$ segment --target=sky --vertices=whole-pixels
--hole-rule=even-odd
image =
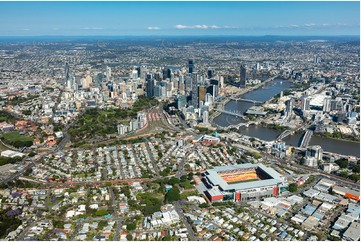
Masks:
[[[41,36],[46,35],[81,36],[111,36],[144,35],[243,35],[247,36],[262,35],[360,35],[360,1],[344,2],[325,1],[319,2],[191,2],[186,2],[0,2],[0,36]]]

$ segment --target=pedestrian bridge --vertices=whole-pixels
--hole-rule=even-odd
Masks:
[[[241,118],[246,119],[246,115],[245,117],[241,112],[233,111],[228,111],[220,109],[216,109],[217,112],[218,110],[218,112],[226,114],[235,116]]]
[[[247,102],[255,104],[261,104],[264,102],[249,99],[239,98],[233,98],[235,97],[231,98],[231,100],[238,101]]]
[[[286,130],[280,134],[276,139],[282,140],[283,139],[288,136],[292,134],[292,131],[288,130]]]

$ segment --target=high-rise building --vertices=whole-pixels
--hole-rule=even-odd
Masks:
[[[325,98],[323,102],[323,111],[326,112],[330,112],[331,110],[331,98]]]
[[[120,125],[117,125],[118,134],[121,135],[123,135],[128,132],[128,126],[127,126],[123,124],[118,124]]]
[[[210,68],[209,70],[208,68],[207,75],[208,79],[211,79],[214,75],[214,70]]]
[[[89,88],[92,82],[92,77],[89,75],[87,75],[84,80],[83,84],[83,88]]]
[[[187,97],[184,95],[178,95],[176,99],[176,103],[177,107],[179,110],[184,107],[186,106],[187,102]]]
[[[331,100],[331,111],[343,111],[343,104],[342,100]]]
[[[214,93],[212,94],[215,98],[216,97],[219,95],[219,83],[220,83],[219,81],[215,79],[211,79],[210,81],[210,85],[214,86]]]
[[[217,96],[216,93],[216,87],[215,85],[211,85],[207,87],[207,93],[211,95],[212,95],[213,99],[214,100],[215,100]]]
[[[245,88],[246,86],[246,69],[244,65],[242,64],[240,68],[240,86],[241,88]]]
[[[209,122],[209,112],[208,111],[204,111],[203,114],[203,122],[204,124],[208,124]]]
[[[306,97],[303,97],[302,100],[302,111],[305,111],[310,110],[310,98]]]
[[[195,71],[194,64],[193,60],[191,59],[189,60],[188,61],[188,73],[193,73]]]
[[[72,77],[70,70],[69,65],[70,64],[66,63],[65,70],[66,82],[66,86],[68,89],[73,91],[77,89],[75,80],[73,76]]]
[[[152,74],[147,74],[146,79],[146,92],[148,97],[153,97],[154,95],[155,80],[153,78]]]
[[[315,146],[308,147],[306,152],[306,156],[311,157],[312,157],[318,160],[322,160],[323,156],[323,151],[322,147],[318,145],[313,145]]]
[[[198,92],[197,79],[197,75],[196,73],[192,73],[192,89],[191,98],[193,107],[196,108],[198,107],[198,101],[199,103],[198,96]]]
[[[171,79],[171,73],[172,75],[171,69],[167,68],[163,69],[163,80],[167,79],[167,78]]]
[[[141,67],[139,66],[136,68],[137,72],[138,76],[137,75],[138,78],[141,77]]]
[[[205,98],[205,102],[209,104],[213,104],[213,99],[214,101],[213,97],[210,93],[206,93]]]
[[[206,91],[207,90],[205,86],[203,85],[202,85],[198,87],[198,98],[199,102],[202,101],[204,102],[205,101]]]
[[[293,109],[294,104],[294,100],[292,99],[290,99],[285,102],[286,106],[286,112],[291,113]]]
[[[162,80],[161,76],[159,72],[158,72],[154,74],[154,79],[158,82],[160,82]]]
[[[220,79],[220,86],[218,87],[223,88],[224,88],[224,76],[220,76],[219,81]]]
[[[161,97],[162,95],[162,87],[158,85],[155,85],[153,89],[153,96],[156,97]]]
[[[190,92],[192,89],[192,84],[193,84],[192,80],[192,76],[191,74],[187,74],[185,77],[185,92]]]
[[[70,77],[70,70],[69,65],[67,62],[65,65],[65,80],[67,81]]]
[[[107,82],[110,82],[111,74],[111,69],[108,65],[106,68],[106,78]]]
[[[138,77],[138,71],[135,69],[133,69],[130,76],[132,79],[137,79]]]

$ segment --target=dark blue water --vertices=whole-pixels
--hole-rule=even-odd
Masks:
[[[247,99],[264,102],[267,101],[282,91],[291,87],[292,86],[292,82],[286,80],[276,79],[264,85],[263,87],[242,95],[242,98]],[[235,125],[245,121],[241,118],[237,118],[232,115],[222,114],[214,119],[214,122],[220,126],[225,127],[231,125]],[[241,101],[230,101],[224,107],[226,111],[230,111],[232,112],[236,111],[242,113],[243,113],[255,104]]]
[[[360,143],[332,139],[324,137],[314,136],[311,137],[310,145],[320,145],[325,151],[347,155],[352,155],[360,158]],[[292,86],[292,83],[288,81],[274,80],[266,85],[262,88],[250,92],[242,96],[242,98],[260,101],[267,101],[280,92]],[[270,141],[275,140],[278,135],[282,133],[281,131],[259,126],[252,126],[248,127],[241,127],[239,132],[245,135],[258,138],[263,140]],[[245,121],[232,115],[222,114],[214,119],[215,123],[223,127],[231,125],[235,125]],[[244,112],[254,104],[240,101],[230,101],[225,106],[225,110],[230,111]],[[297,133],[284,139],[287,145],[291,145],[297,147],[303,135],[302,133]]]

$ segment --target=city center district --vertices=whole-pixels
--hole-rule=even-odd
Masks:
[[[0,42],[0,184],[0,238],[4,240],[76,240],[99,241],[154,240],[267,241],[360,240],[360,61],[360,40],[349,37],[327,37],[323,39],[260,37],[254,39],[239,37],[129,38],[107,40],[5,40]]]

